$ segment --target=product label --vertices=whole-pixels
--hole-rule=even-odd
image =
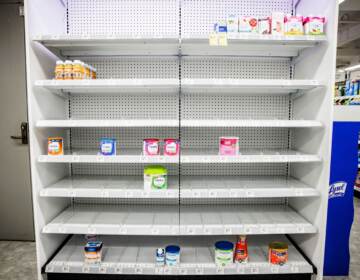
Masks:
[[[156,176],[156,177],[154,176],[152,180],[152,188],[159,189],[165,188],[166,186],[166,180],[165,176]]]
[[[344,197],[346,192],[347,184],[347,183],[343,181],[339,181],[334,183],[329,186],[329,199],[340,197]]]
[[[112,153],[113,145],[112,143],[102,143],[101,148],[101,152],[104,154],[110,154]]]
[[[270,249],[269,252],[269,258],[270,263],[279,265],[283,265],[287,262],[288,258],[288,250],[284,250]]]
[[[216,249],[215,252],[215,261],[218,266],[225,266],[232,263],[233,261],[233,251],[231,250],[222,250]]]
[[[170,266],[174,266],[180,263],[180,254],[172,253],[166,253],[166,265]]]
[[[174,142],[170,143],[169,143],[165,145],[165,149],[166,153],[170,155],[174,155],[177,154],[177,144]]]
[[[60,143],[58,142],[50,142],[48,146],[48,148],[49,152],[54,153],[58,153],[60,150]]]

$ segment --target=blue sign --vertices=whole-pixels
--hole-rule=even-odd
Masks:
[[[340,197],[341,197],[345,196],[347,184],[346,182],[340,181],[341,182],[336,182],[330,185],[329,190],[329,199]]]

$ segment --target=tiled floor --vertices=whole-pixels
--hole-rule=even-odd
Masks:
[[[0,241],[0,280],[35,280],[36,278],[35,244],[32,242],[16,242]],[[326,280],[360,280],[360,200],[355,198],[355,217],[351,235],[351,271],[349,277],[327,277]]]

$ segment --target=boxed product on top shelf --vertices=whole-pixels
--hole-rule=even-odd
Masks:
[[[55,80],[75,80],[92,79],[96,79],[97,73],[97,69],[92,66],[87,64],[82,61],[78,60],[70,61],[72,60],[67,60],[63,61],[59,60],[57,62],[56,60],[55,72],[54,70],[55,75],[55,77],[54,75]]]
[[[311,16],[304,17],[301,15],[286,15],[281,12],[273,12],[271,16],[266,17],[246,16],[241,16],[229,15],[226,20],[221,20],[217,23],[214,24],[214,29],[210,36],[210,45],[227,45],[226,37],[225,34],[233,34],[242,33],[266,35],[324,35],[325,17],[321,16]]]

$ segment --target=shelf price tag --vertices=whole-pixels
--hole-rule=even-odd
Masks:
[[[138,274],[143,274],[143,268],[139,266],[135,268],[135,273]]]
[[[195,273],[198,275],[203,275],[204,273],[204,268],[200,267],[198,267],[197,269],[196,267]]]
[[[99,272],[104,274],[107,273],[107,265],[106,264],[102,264],[99,268]]]
[[[251,227],[247,226],[245,226],[244,230],[247,235],[252,234],[252,232],[253,232]]]
[[[251,273],[254,274],[259,274],[259,267],[251,267]]]
[[[163,274],[164,272],[164,268],[160,267],[156,267],[155,270],[155,274]]]
[[[188,274],[187,273],[187,269],[183,268],[180,268],[179,273],[179,274],[184,275]]]
[[[271,265],[271,273],[276,274],[280,273],[279,272],[279,266],[277,265]]]
[[[68,195],[68,196],[73,198],[76,197],[76,191],[74,190],[69,190]]]
[[[212,232],[211,228],[205,227],[204,229],[204,233],[207,234],[211,235],[212,233]]]
[[[123,272],[123,270],[122,266],[117,266],[115,269],[115,273],[120,274],[124,273]]]
[[[224,274],[224,268],[219,266],[217,266],[216,271],[217,274]]]
[[[82,268],[82,272],[85,273],[89,273],[90,271],[90,270],[89,266],[83,266]]]
[[[232,229],[228,227],[227,227],[224,229],[224,233],[228,235],[231,235],[232,233]]]
[[[104,189],[101,193],[101,197],[104,198],[109,198],[110,196],[109,191],[105,190]]]
[[[68,273],[70,271],[70,267],[68,265],[64,264],[63,263],[62,270],[64,273]]]
[[[187,227],[187,234],[192,235],[195,233],[195,229],[192,227]]]

